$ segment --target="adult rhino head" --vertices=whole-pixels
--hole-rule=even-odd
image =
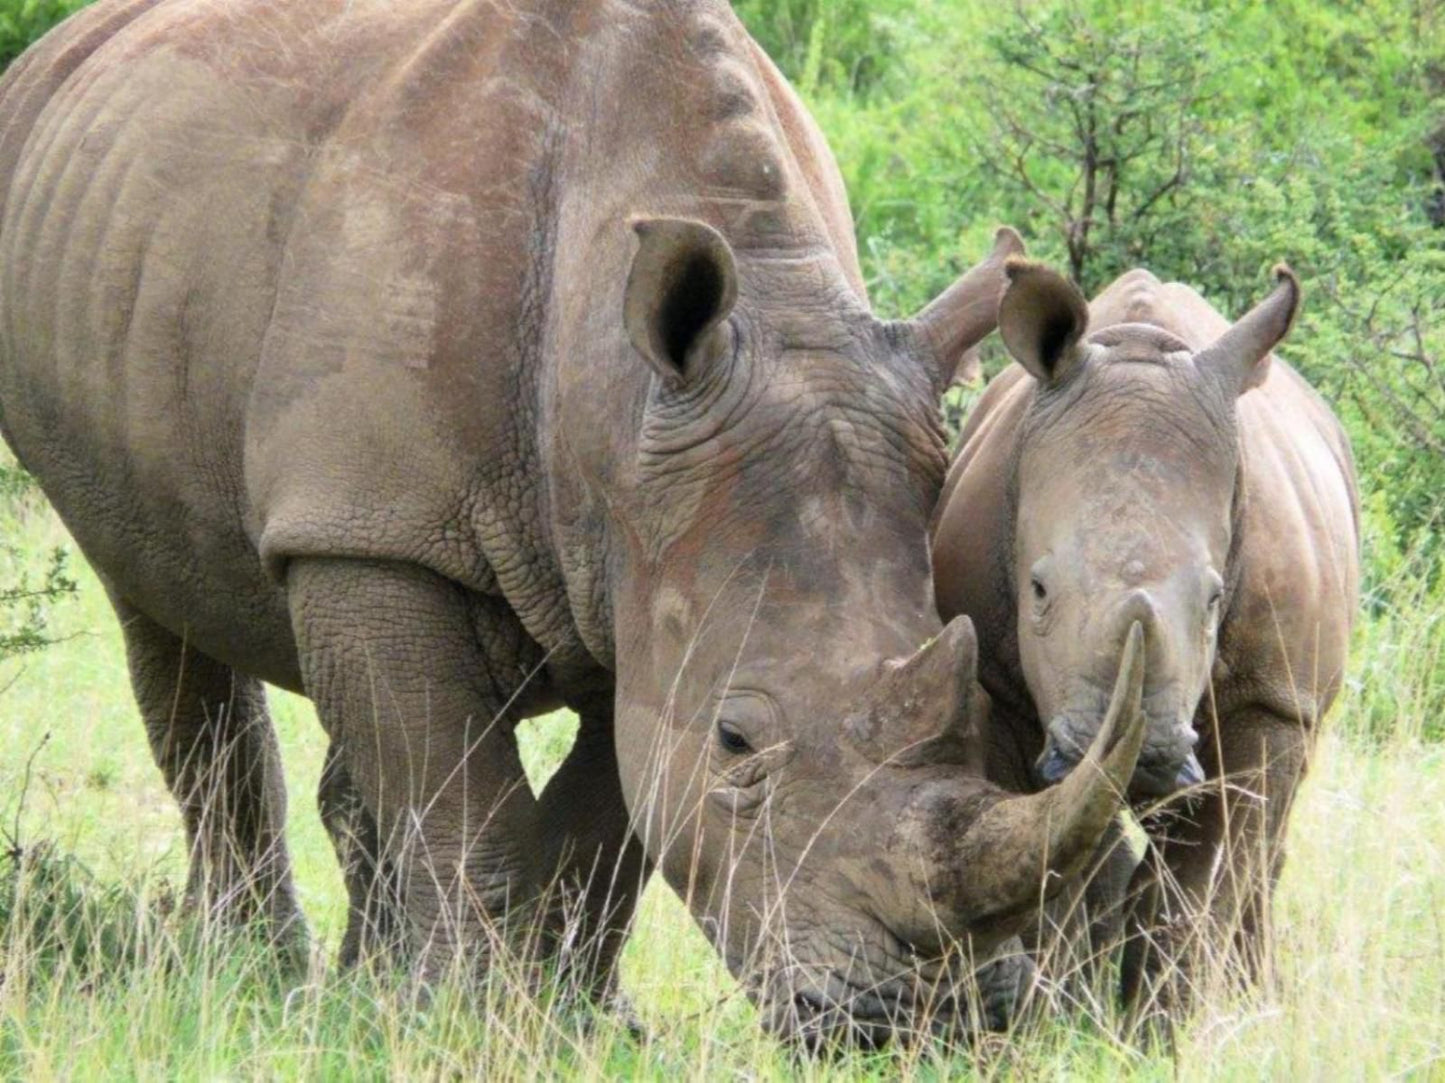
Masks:
[[[1143,626],[1148,649],[1143,701],[1148,729],[1131,788],[1136,796],[1161,796],[1203,780],[1193,721],[1213,668],[1219,621],[1231,588],[1227,570],[1237,521],[1236,480],[1240,466],[1235,411],[1236,398],[1264,379],[1271,351],[1288,331],[1299,303],[1299,286],[1292,272],[1280,265],[1275,292],[1206,347],[1197,351],[1157,324],[1099,320],[1103,327],[1089,335],[1090,308],[1074,284],[1041,265],[1014,260],[999,314],[1001,336],[1010,352],[1037,382],[1037,392],[1021,421],[1012,491],[1016,531],[1011,556],[1020,666],[1048,735],[1035,768],[1042,782],[1057,782],[1079,763],[1099,727],[1119,647],[1131,628]]]
[[[831,264],[749,257],[700,221],[643,221],[623,306],[632,349],[654,372],[632,470],[609,484],[619,548],[609,553],[617,645],[617,741],[624,794],[650,854],[779,1032],[816,1040],[841,1032],[874,1041],[917,1022],[932,991],[932,1016],[951,1022],[964,1013],[951,984],[963,976],[960,941],[982,962],[1013,932],[1054,879],[1076,871],[1116,808],[1143,730],[1129,724],[1141,674],[1134,661],[1122,667],[1110,725],[1091,754],[1099,769],[1081,773],[1074,785],[1037,796],[1008,796],[985,781],[980,757],[988,704],[975,679],[977,641],[966,617],[942,627],[934,609],[927,528],[947,461],[936,401],[960,356],[993,328],[1005,257],[1021,246],[1012,231],[1000,231],[993,254],[912,322],[876,321]]]

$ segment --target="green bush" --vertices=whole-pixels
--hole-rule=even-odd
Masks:
[[[849,93],[866,92],[877,86],[891,68],[896,41],[895,15],[912,5],[891,0],[880,3],[867,0],[735,0],[734,7],[758,42],[805,95],[811,95],[821,87]]]
[[[90,0],[0,0],[0,70],[2,70],[51,28],[85,5]]]
[[[25,554],[10,546],[0,544],[0,558],[21,569],[16,576],[0,583],[0,660],[41,650],[56,641],[51,634],[49,622],[52,607],[58,602],[77,593],[77,584],[68,571],[69,553],[60,546],[50,551],[44,571],[36,578],[26,568]]]
[[[1049,0],[1017,5],[985,5],[974,0],[900,0],[888,6],[889,43],[868,93],[825,79],[809,89],[809,101],[840,160],[852,199],[865,271],[876,308],[890,316],[913,312],[986,248],[994,224],[1007,221],[1024,233],[1033,255],[1068,269],[1091,292],[1134,265],[1195,286],[1226,314],[1239,314],[1268,290],[1270,266],[1287,259],[1301,276],[1307,296],[1300,325],[1282,351],[1333,404],[1354,443],[1363,491],[1379,496],[1398,544],[1415,552],[1423,575],[1435,579],[1445,561],[1445,320],[1445,112],[1445,7],[1373,0],[1362,5],[1321,5],[1301,0],[1262,5],[1240,0]],[[737,5],[764,42],[778,35],[767,8]],[[997,371],[1006,358],[995,346],[985,351],[985,373]],[[867,28],[873,16],[855,15],[855,28]],[[859,40],[840,26],[838,41]]]

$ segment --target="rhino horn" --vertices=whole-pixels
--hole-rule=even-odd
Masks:
[[[996,231],[992,251],[910,321],[920,334],[930,356],[936,388],[941,392],[952,384],[969,351],[997,327],[999,299],[1007,285],[1005,266],[1010,258],[1021,256],[1026,248],[1017,231],[1005,226]]]
[[[968,616],[957,616],[933,639],[907,659],[886,663],[882,676],[870,691],[866,708],[848,727],[853,744],[876,762],[904,766],[928,763],[973,763],[977,757],[988,709],[987,700],[977,685],[978,642],[974,626]]]
[[[1001,797],[975,818],[960,841],[954,862],[957,869],[968,870],[968,911],[975,922],[1024,913],[1081,871],[1093,854],[1104,831],[1119,810],[1134,770],[1146,728],[1141,703],[1144,672],[1143,629],[1135,622],[1128,636],[1105,721],[1081,765],[1059,785],[1037,794]]]
[[[1278,285],[1270,295],[1237,321],[1213,343],[1196,357],[1196,364],[1202,371],[1216,374],[1232,394],[1239,394],[1261,383],[1268,374],[1268,360],[1271,352],[1288,333],[1297,314],[1301,298],[1301,289],[1297,276],[1287,265],[1280,263],[1273,270]]]

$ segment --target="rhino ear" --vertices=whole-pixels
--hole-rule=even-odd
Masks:
[[[935,385],[941,393],[961,376],[970,381],[977,370],[977,356],[973,348],[997,327],[999,298],[1008,283],[1003,270],[1009,258],[1023,255],[1024,244],[1018,233],[1009,227],[1000,227],[996,232],[992,251],[985,259],[962,276],[911,321],[926,344],[933,370]]]
[[[1088,326],[1089,312],[1087,302],[1080,290],[1066,278],[1041,264],[1014,258],[1006,267],[1009,284],[1000,303],[998,321],[1001,336],[1011,355],[1043,386],[1066,379],[1080,357],[1079,342]]]
[[[1270,296],[1253,308],[1210,346],[1196,356],[1195,363],[1199,370],[1215,374],[1231,394],[1240,394],[1261,383],[1268,374],[1270,353],[1289,332],[1299,307],[1301,291],[1297,277],[1287,265],[1281,263],[1274,268],[1277,286]]]
[[[699,221],[676,218],[635,219],[631,225],[641,242],[630,269],[624,297],[624,323],[633,346],[669,386],[680,387],[725,340],[724,321],[733,309],[737,293],[736,263],[729,244],[715,229]]]

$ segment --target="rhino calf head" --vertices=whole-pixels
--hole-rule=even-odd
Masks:
[[[1016,529],[1012,560],[1020,660],[1031,695],[1048,732],[1036,769],[1042,782],[1055,783],[1076,766],[1101,722],[1113,662],[1129,629],[1142,626],[1147,646],[1143,704],[1149,727],[1131,788],[1134,796],[1159,796],[1203,780],[1193,720],[1213,667],[1217,635],[1229,598],[1228,560],[1235,527],[1239,459],[1235,409],[1236,397],[1265,378],[1270,352],[1289,329],[1300,297],[1295,276],[1280,266],[1276,291],[1210,345],[1196,353],[1173,333],[1150,323],[1118,323],[1086,335],[1091,311],[1074,284],[1041,265],[1014,260],[999,315],[1001,336],[1013,357],[1035,378],[1039,388],[1021,426],[1013,500]]]

